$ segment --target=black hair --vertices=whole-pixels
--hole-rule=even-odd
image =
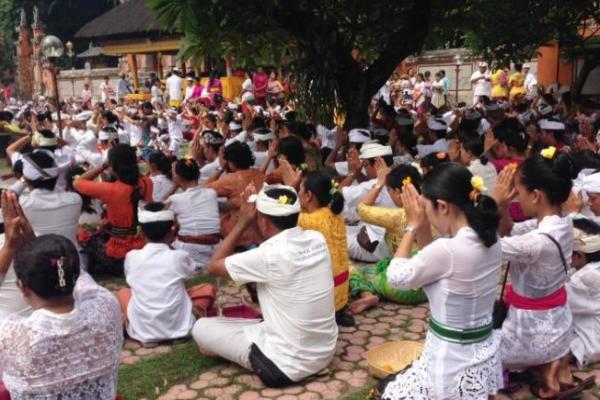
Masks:
[[[108,124],[113,124],[119,121],[117,117],[113,112],[109,110],[106,110],[101,112],[101,116],[106,120]]]
[[[529,141],[529,135],[523,125],[518,118],[506,118],[493,128],[495,138],[508,147],[516,150],[521,153],[527,150],[527,148]]]
[[[525,160],[520,169],[521,176],[520,181],[529,191],[540,190],[544,192],[552,205],[559,205],[565,202],[571,193],[572,185],[572,181],[577,175],[579,171],[575,163],[569,154],[558,151],[552,159],[545,158],[538,153]]]
[[[46,151],[42,150],[43,151],[38,150],[33,152],[28,155],[29,159],[35,163],[40,169],[51,168],[56,167],[56,163],[53,157]],[[52,191],[55,187],[58,179],[58,177],[53,177],[55,178],[45,179],[39,178],[32,181],[28,180],[31,187],[35,189],[44,189]]]
[[[298,167],[305,162],[305,154],[303,146],[301,141],[298,137],[292,136],[288,136],[280,140],[278,146],[278,154],[285,156],[289,163],[294,165]]]
[[[381,156],[387,166],[392,166],[394,162],[393,157],[393,155],[384,155],[386,156]],[[371,158],[367,159],[367,161],[372,167],[375,163],[377,158]]]
[[[310,131],[305,123],[301,122],[293,122],[289,124],[289,129],[292,134],[306,141],[308,141],[311,139],[312,135],[311,131]]]
[[[575,153],[571,153],[571,157],[576,164],[579,169],[592,169],[596,171],[600,171],[600,156],[595,152],[591,150],[583,150]]]
[[[22,176],[23,172],[23,161],[20,159],[15,162],[12,169],[14,175],[18,178],[19,178]]]
[[[170,180],[172,180],[172,169],[171,160],[163,153],[159,151],[155,151],[150,154],[148,158],[148,162],[156,166],[158,170]]]
[[[450,159],[448,153],[444,152],[435,152],[427,155],[421,159],[420,163],[421,167],[425,170],[429,170],[434,168],[441,164],[449,163]]]
[[[193,159],[182,159],[177,161],[175,165],[175,171],[178,176],[187,181],[198,181],[200,174],[200,170],[197,162]]]
[[[16,252],[14,260],[14,267],[17,278],[28,288],[39,297],[43,299],[51,299],[72,294],[77,280],[80,274],[80,263],[78,251],[70,240],[62,236],[54,234],[49,234],[36,237],[22,245]],[[59,267],[64,271],[62,286],[59,276]]]
[[[481,137],[477,136],[470,135],[466,135],[462,141],[462,147],[466,150],[473,154],[477,159],[478,157],[482,165],[487,164],[488,160],[484,153],[484,144]]]
[[[405,164],[401,164],[392,169],[386,178],[386,185],[394,189],[398,189],[402,190],[404,183],[403,181],[407,178],[410,178],[411,182],[417,191],[420,192],[421,190],[421,176],[417,169],[411,165]]]
[[[471,182],[472,174],[467,168],[456,163],[449,163],[442,166],[438,166],[425,176],[422,186],[422,194],[432,202],[436,209],[438,200],[443,200],[454,205],[464,212],[469,224],[486,247],[490,247],[498,241],[497,233],[500,219],[496,202],[490,197],[480,193],[476,200],[472,200],[470,195],[473,190]]]
[[[124,183],[134,186],[138,185],[139,175],[139,170],[138,170],[136,153],[135,149],[127,144],[118,144],[110,149],[108,156],[110,164],[118,179]]]
[[[73,192],[78,193],[82,200],[82,212],[86,212],[92,214],[97,211],[92,207],[92,200],[89,196],[79,193],[75,191],[73,183],[76,176],[81,175],[86,172],[85,168],[81,165],[75,165],[67,170],[66,175],[66,189]]]
[[[447,130],[445,129],[441,130],[430,130],[436,135],[434,136],[438,139],[443,139],[447,137]]]
[[[40,123],[44,121],[45,120],[49,120],[47,121],[52,122],[52,118],[51,113],[47,112],[43,112],[45,113],[41,113],[37,114],[37,119]]]
[[[338,190],[332,176],[324,171],[315,171],[313,172],[308,172],[304,178],[303,184],[305,191],[310,192],[316,197],[321,207],[328,206],[335,215],[340,214],[344,207],[344,198],[340,190]]]
[[[140,223],[141,230],[150,242],[160,242],[164,240],[171,230],[175,221],[156,221],[158,222]],[[144,208],[146,211],[157,212],[161,211],[165,209],[165,204],[158,202],[152,202],[147,204]]]
[[[523,68],[523,65],[519,63],[515,63],[514,66],[514,68],[517,72],[521,72]]]
[[[253,118],[252,123],[252,129],[255,129],[266,128],[266,122],[263,117],[257,116]]]
[[[410,132],[404,132],[403,134],[399,136],[398,140],[401,145],[408,149],[408,150],[413,157],[418,153],[417,148],[416,150],[417,140],[417,136]]]
[[[260,213],[265,217],[271,221],[275,227],[281,231],[293,228],[297,226],[298,221],[299,213],[297,213],[287,216],[272,216],[265,214]],[[277,199],[281,196],[286,196],[292,204],[297,200],[297,195],[293,192],[287,189],[280,189],[271,189],[264,192],[269,198]]]
[[[255,162],[255,158],[252,152],[247,144],[238,141],[234,141],[230,144],[224,148],[224,159],[229,162],[233,164],[238,168],[243,170],[248,169],[253,166]]]
[[[138,185],[140,175],[137,162],[136,150],[127,144],[118,144],[109,150],[108,159],[113,171],[116,175],[118,180],[133,187],[130,200],[135,222],[137,222],[137,213],[138,203],[142,197]]]
[[[3,110],[5,111],[0,111],[0,121],[11,122],[13,118],[13,114],[9,111]]]

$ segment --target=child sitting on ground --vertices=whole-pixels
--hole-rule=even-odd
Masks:
[[[141,250],[133,250],[128,253],[125,260],[124,269],[126,280],[130,288],[121,289],[117,294],[127,332],[130,337],[140,342],[146,347],[153,347],[163,341],[187,338],[196,320],[195,315],[208,308],[213,302],[217,290],[211,285],[200,285],[186,290],[185,281],[195,270],[195,264],[186,251],[172,249],[170,245],[175,235],[174,212],[166,209],[162,203],[149,203],[138,214],[138,220],[143,233],[148,243]]]

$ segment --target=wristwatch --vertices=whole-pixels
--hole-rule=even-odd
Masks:
[[[411,233],[416,234],[417,228],[414,227],[407,224],[407,225],[404,226],[403,231],[406,235],[406,233]]]

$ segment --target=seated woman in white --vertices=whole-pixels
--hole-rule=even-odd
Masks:
[[[423,286],[430,302],[431,319],[423,353],[409,368],[381,384],[378,389],[385,400],[414,399],[485,399],[496,394],[503,385],[500,351],[501,335],[492,329],[492,313],[501,266],[501,248],[497,235],[499,218],[495,201],[482,193],[484,189],[481,178],[473,176],[464,166],[448,162],[435,168],[424,178],[421,198],[411,183],[405,186],[401,195],[407,222],[404,235],[387,271],[388,285],[404,290]],[[446,237],[431,242],[430,222],[434,229]],[[413,258],[409,258],[415,239],[422,248]]]
[[[150,173],[150,177],[153,183],[153,191],[152,198],[153,202],[163,202],[173,193],[176,188],[172,179],[171,164],[171,160],[160,151],[155,151],[148,156],[147,161]]]
[[[554,398],[572,389],[573,378],[568,368],[559,368],[570,363],[569,348],[572,338],[572,317],[567,300],[565,285],[573,248],[573,231],[571,217],[562,217],[561,205],[568,199],[572,185],[572,180],[577,174],[576,167],[570,156],[553,148],[549,148],[530,157],[517,169],[507,166],[500,174],[495,187],[493,196],[497,201],[501,215],[500,234],[505,235],[502,239],[503,260],[509,262],[509,272],[511,285],[507,285],[504,299],[509,307],[507,316],[502,325],[502,360],[504,368],[530,371],[535,377],[530,383],[531,392],[539,398]],[[507,207],[513,199],[518,200],[526,216],[532,219],[513,225]]]
[[[214,252],[216,246],[220,241],[220,225],[218,205],[216,192],[212,189],[202,188],[199,184],[200,172],[198,164],[192,159],[181,159],[173,166],[173,179],[177,186],[181,188],[183,192],[175,194],[169,197],[167,204],[175,214],[179,229],[177,239],[173,244],[175,248],[187,251],[195,262],[197,268],[204,268]]]
[[[4,384],[14,399],[45,398],[91,398],[103,400],[115,400],[117,388],[117,370],[120,359],[123,337],[118,304],[110,292],[96,284],[90,276],[80,269],[78,252],[69,239],[56,235],[48,235],[35,238],[22,213],[16,228],[7,222],[6,241],[0,253],[0,271],[14,258],[14,266],[21,292],[34,311],[29,317],[11,315],[0,318],[0,356]],[[7,197],[12,195],[3,194],[3,212],[6,216]],[[9,207],[14,210],[19,207],[14,196]]]

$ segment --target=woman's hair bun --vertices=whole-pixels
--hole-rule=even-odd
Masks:
[[[576,163],[573,159],[570,154],[563,152],[558,152],[556,156],[552,159],[552,169],[555,174],[564,179],[575,179],[579,172],[579,168]]]

